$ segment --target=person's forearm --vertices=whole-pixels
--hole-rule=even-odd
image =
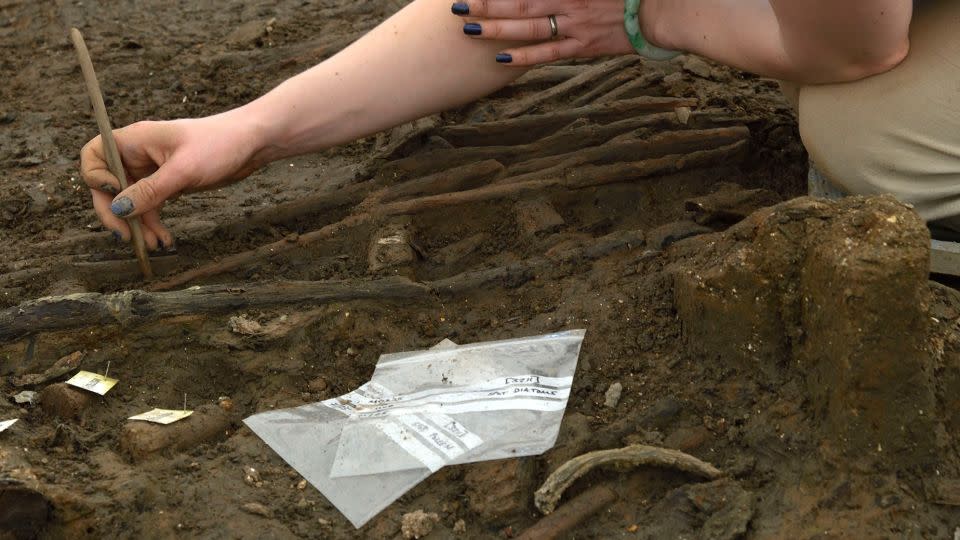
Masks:
[[[268,146],[258,150],[258,161],[264,162],[318,150],[351,141],[408,121],[470,102],[503,87],[525,71],[503,66],[494,61],[495,53],[505,45],[501,42],[484,42],[465,38],[461,29],[463,22],[450,13],[450,0],[416,0],[385,22],[332,58],[285,82],[264,96],[236,111],[250,121],[258,123]]]
[[[644,0],[641,13],[644,33],[658,46],[693,52],[731,66],[765,76],[805,83],[841,82],[857,79],[890,69],[902,59],[908,48],[907,36],[912,10],[911,0],[728,0]]]

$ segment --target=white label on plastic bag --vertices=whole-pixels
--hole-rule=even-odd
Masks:
[[[168,425],[186,418],[192,415],[193,411],[185,410],[174,410],[154,409],[150,411],[130,417],[129,420],[137,420],[150,422],[164,425]]]
[[[102,375],[86,371],[78,371],[70,380],[66,381],[67,384],[79,388],[95,393],[102,396],[112,389],[119,381]]]
[[[0,432],[2,432],[6,430],[16,423],[19,419],[15,419],[11,420],[5,421],[0,421]]]
[[[435,472],[445,465],[446,461],[421,442],[415,434],[409,429],[397,422],[391,421],[385,421],[377,425],[379,429],[402,448],[426,466],[431,472]]]
[[[447,433],[461,442],[469,450],[475,448],[483,443],[482,439],[470,431],[464,426],[452,418],[446,415],[434,413],[430,414],[424,416]]]
[[[323,403],[350,416],[372,417],[407,414],[411,412],[457,413],[508,410],[520,410],[553,411],[565,409],[573,377],[545,377],[533,375],[525,376],[503,377],[468,386],[432,389],[408,394],[395,395],[381,385],[371,382],[341,397],[328,400]]]

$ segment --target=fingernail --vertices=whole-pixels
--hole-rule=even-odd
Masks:
[[[112,235],[114,239],[117,243],[121,242],[122,238],[122,234],[120,232],[116,231],[112,231]]]
[[[125,217],[134,211],[134,202],[128,197],[122,197],[112,202],[111,209],[113,214],[119,217]]]
[[[177,252],[176,241],[172,239],[171,244],[167,246],[165,251],[168,253],[175,253]]]
[[[496,55],[496,62],[501,63],[511,63],[513,60],[512,55],[507,53],[500,53]]]
[[[463,32],[467,35],[477,36],[482,34],[482,28],[480,24],[476,23],[466,23],[463,28]]]
[[[116,195],[119,193],[115,186],[114,186],[110,184],[105,184],[101,185],[100,190],[111,195]]]
[[[468,15],[470,12],[469,5],[464,2],[457,2],[453,4],[451,10],[453,14],[458,15]]]

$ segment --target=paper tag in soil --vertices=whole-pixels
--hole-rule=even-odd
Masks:
[[[193,411],[185,410],[173,410],[155,409],[144,413],[130,417],[129,420],[140,420],[164,425],[168,425],[186,418],[192,415]]]
[[[2,432],[8,429],[9,428],[18,421],[18,419],[14,419],[12,420],[4,421],[0,421],[0,432]]]
[[[84,371],[80,371],[67,382],[67,384],[95,393],[102,396],[111,390],[119,381],[100,374]]]

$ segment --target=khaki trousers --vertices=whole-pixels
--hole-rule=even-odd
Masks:
[[[801,86],[784,85],[787,97],[797,106],[801,136],[814,164],[835,185],[851,194],[872,194],[889,193],[914,206],[921,217],[937,226],[960,231],[960,1],[932,0],[916,6],[910,30],[911,47],[907,58],[891,71],[851,83]]]

